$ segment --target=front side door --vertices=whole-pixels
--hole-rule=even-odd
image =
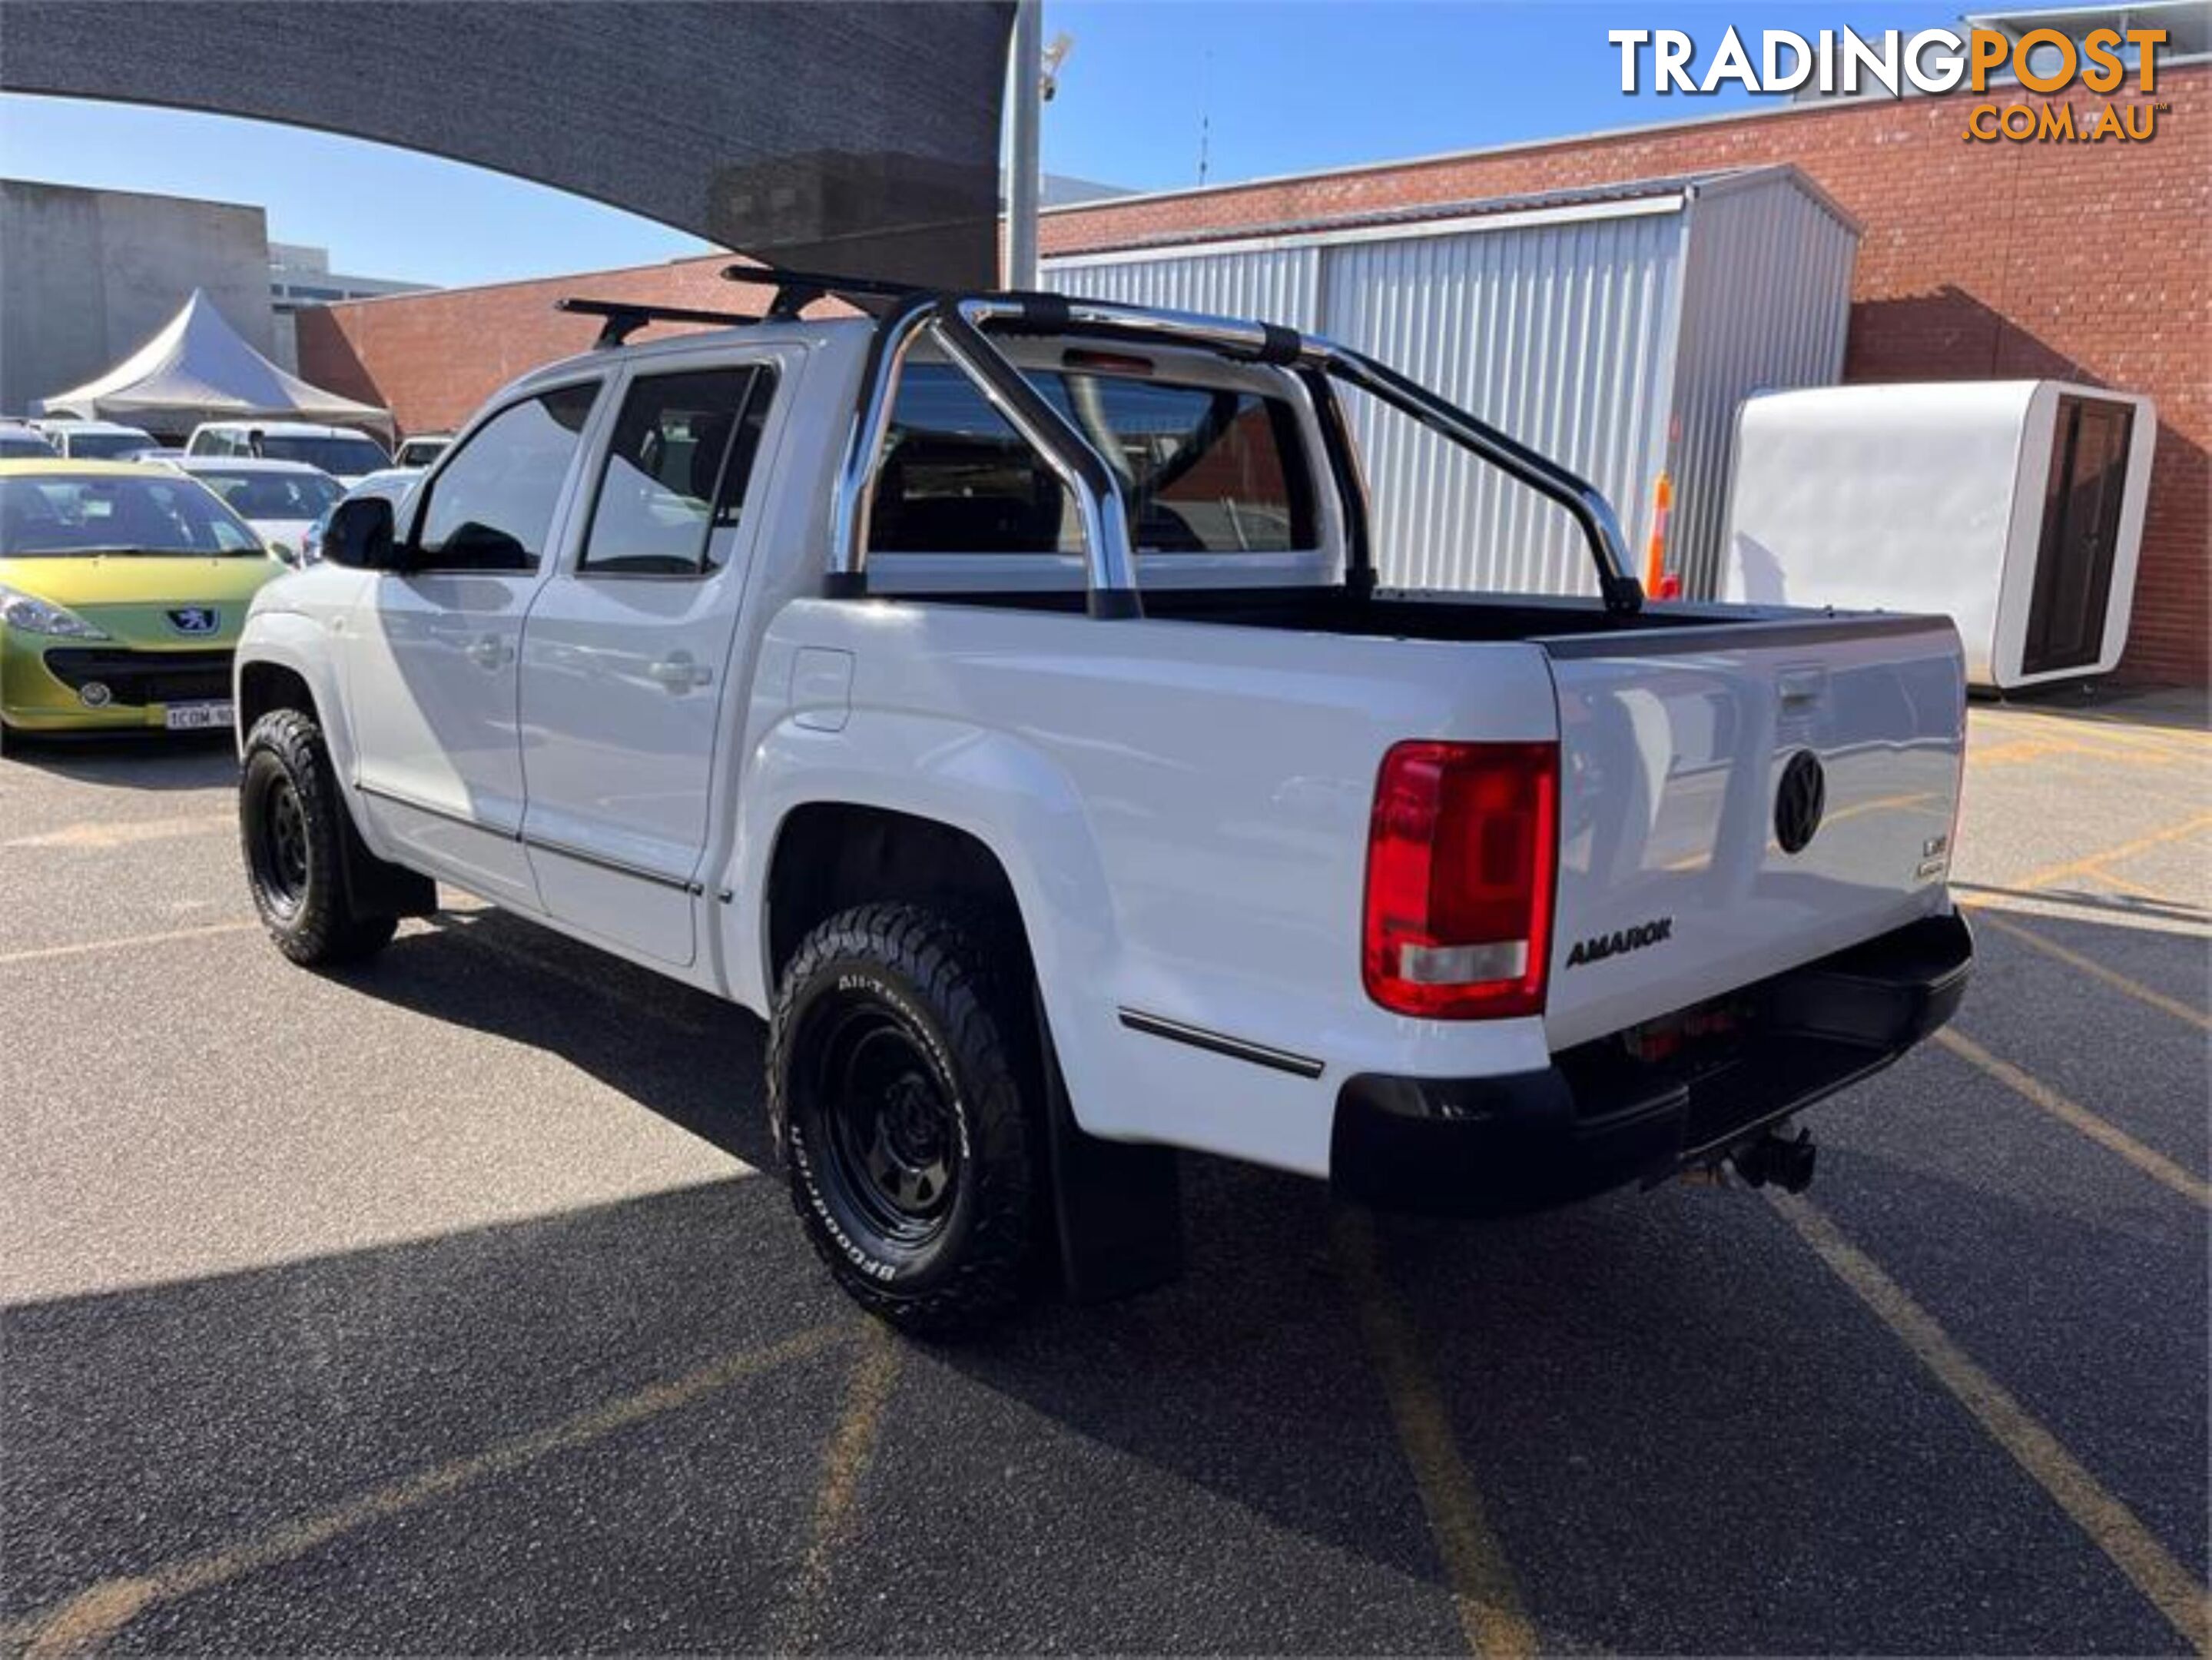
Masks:
[[[522,763],[528,801],[522,836],[545,912],[588,936],[674,965],[690,964],[696,954],[695,919],[720,733],[732,715],[732,646],[758,513],[747,511],[748,492],[757,495],[778,386],[798,365],[789,348],[638,372],[625,383],[605,447],[578,499],[574,553],[535,599],[523,635],[520,674]]]
[[[481,423],[424,486],[406,542],[403,569],[380,576],[350,624],[347,694],[355,735],[356,781],[379,829],[416,863],[488,898],[535,909],[539,903],[520,838],[525,795],[517,723],[520,645],[524,617],[540,585],[572,482],[582,435],[599,387],[593,380],[520,398]]]

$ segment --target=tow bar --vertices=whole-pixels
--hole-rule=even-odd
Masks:
[[[1730,1151],[1729,1160],[1742,1180],[1754,1189],[1772,1183],[1792,1195],[1803,1192],[1812,1183],[1818,1152],[1808,1131],[1802,1129],[1792,1138],[1785,1138],[1771,1129]]]

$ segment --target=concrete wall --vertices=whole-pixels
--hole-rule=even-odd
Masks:
[[[66,390],[102,374],[139,347],[174,314],[196,288],[204,289],[238,332],[265,355],[274,348],[264,215],[260,208],[176,198],[0,179],[0,410],[21,414],[33,400]]]

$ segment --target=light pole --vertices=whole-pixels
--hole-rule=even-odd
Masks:
[[[1010,71],[1012,85],[1007,146],[1006,226],[1004,281],[1008,288],[1021,290],[1035,289],[1038,278],[1037,246],[1043,63],[1042,36],[1042,0],[1017,0],[1010,49]]]

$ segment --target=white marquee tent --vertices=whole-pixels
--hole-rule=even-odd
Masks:
[[[76,388],[42,399],[43,414],[117,420],[167,435],[180,435],[202,421],[236,418],[293,419],[369,428],[390,438],[394,428],[389,411],[319,388],[283,371],[238,334],[203,291],[196,289],[178,313],[149,340],[119,365]]]

